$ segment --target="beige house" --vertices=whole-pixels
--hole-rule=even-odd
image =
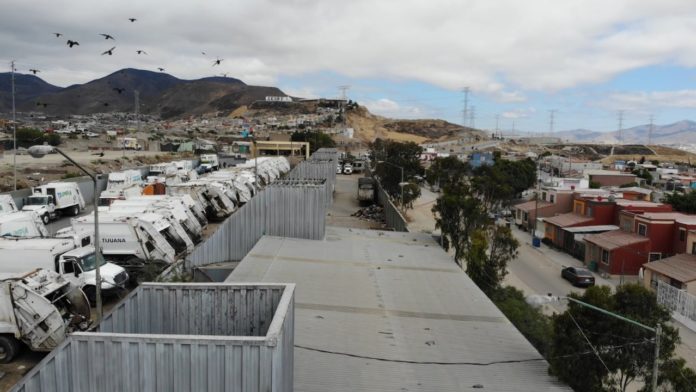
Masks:
[[[679,254],[674,256],[651,262],[644,264],[644,270],[643,283],[645,287],[656,289],[659,280],[680,289],[684,290],[690,294],[696,295],[696,255],[690,254]]]

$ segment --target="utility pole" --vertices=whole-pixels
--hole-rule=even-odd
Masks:
[[[468,98],[470,90],[468,86],[463,88],[462,92],[464,93],[464,105],[462,113],[462,119],[463,117],[462,125],[466,127],[467,126],[468,116]]]
[[[342,122],[344,130],[346,129],[346,119],[345,104],[347,101],[347,96],[346,92],[350,87],[350,85],[343,85],[338,87],[341,91],[341,95],[340,112],[342,120]]]
[[[549,118],[549,133],[551,136],[554,132],[554,129],[555,115],[557,111],[556,109],[553,109],[549,110],[549,112],[550,117]]]
[[[648,145],[651,145],[652,143],[652,135],[654,127],[654,116],[651,114],[649,118],[649,124],[648,141]]]
[[[14,190],[17,191],[17,166],[16,162],[17,154],[17,144],[16,121],[16,114],[15,91],[15,62],[13,59],[10,64],[11,66],[11,79],[12,101],[12,113],[13,135],[13,166]]]
[[[618,136],[619,144],[623,144],[623,136],[622,134],[623,128],[624,110],[619,110],[618,113]]]

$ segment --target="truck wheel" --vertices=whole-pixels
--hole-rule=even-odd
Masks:
[[[14,338],[7,336],[0,336],[0,363],[10,363],[17,353],[20,346],[14,342]]]
[[[50,217],[48,213],[45,213],[41,218],[42,222],[45,224],[49,224],[50,222]]]
[[[75,205],[74,207],[73,205],[72,214],[74,216],[78,216],[80,212],[80,208],[79,205]]]
[[[85,286],[81,289],[85,294],[91,306],[96,306],[96,290],[95,286]]]

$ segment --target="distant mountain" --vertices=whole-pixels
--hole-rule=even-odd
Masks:
[[[612,144],[622,142],[628,144],[647,144],[649,140],[650,128],[649,124],[645,124],[625,129],[621,132],[621,138],[618,131],[606,132],[598,132],[581,129],[558,132],[554,135],[564,140],[579,142],[603,143]],[[689,120],[683,120],[675,123],[664,125],[654,125],[650,143],[655,144],[667,144],[696,143],[696,122]]]
[[[139,93],[140,109],[142,113],[159,115],[163,118],[180,117],[219,111],[231,111],[242,105],[247,105],[256,100],[263,100],[266,95],[287,96],[282,91],[274,87],[248,86],[239,79],[223,77],[209,77],[196,80],[183,80],[162,72],[156,72],[129,68],[118,71],[96,80],[63,88],[51,85],[32,75],[20,75],[24,83],[21,89],[16,78],[17,92],[17,108],[21,111],[39,111],[52,115],[89,114],[103,112],[121,112],[134,110],[135,90]],[[4,83],[9,74],[0,74],[0,111],[8,111],[10,107],[5,105],[6,97],[11,97],[9,83]]]
[[[33,75],[19,74],[15,73],[15,95],[17,104],[32,99],[41,94],[53,93],[61,90],[61,87],[52,85]],[[0,73],[0,111],[7,111],[11,110],[12,104],[12,97],[11,93],[12,79],[11,73]]]

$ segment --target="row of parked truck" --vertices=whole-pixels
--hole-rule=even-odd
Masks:
[[[122,291],[129,282],[137,282],[151,278],[192,251],[195,245],[204,240],[204,231],[209,222],[223,220],[248,201],[264,186],[276,180],[290,169],[288,161],[281,157],[261,157],[235,167],[222,169],[199,176],[191,164],[184,162],[171,163],[151,168],[151,176],[144,178],[138,169],[109,174],[106,190],[101,193],[98,207],[99,213],[100,248],[103,259],[100,269],[101,283],[96,282],[95,270],[97,262],[94,244],[94,214],[72,217],[69,226],[52,235],[46,229],[43,209],[18,209],[10,197],[0,195],[0,332],[0,362],[8,362],[17,351],[20,341],[34,350],[51,350],[72,329],[85,327],[89,320],[89,300],[93,299],[98,283],[105,295]],[[28,199],[37,195],[50,196],[57,214],[79,215],[85,205],[77,185],[72,189],[77,198],[78,209],[65,212],[55,202],[68,195],[60,195],[64,183],[52,183],[33,189]],[[19,290],[34,290],[32,295],[42,298],[31,303],[42,303],[43,308],[29,309],[13,294]],[[62,324],[55,321],[48,335],[35,330],[43,328],[38,320],[48,319],[52,315],[61,315]],[[157,195],[145,191],[154,184],[159,184]],[[27,311],[36,313],[30,318],[21,318],[20,314]]]

